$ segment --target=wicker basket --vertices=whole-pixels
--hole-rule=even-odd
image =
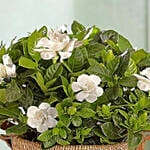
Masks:
[[[66,146],[61,146],[57,145],[50,149],[51,150],[128,150],[128,146],[127,143],[118,143],[120,144],[110,145],[82,145],[70,146],[72,145]],[[13,150],[42,150],[41,145],[40,143],[36,142],[32,142],[24,139],[18,136],[7,137],[1,136],[0,137],[1,139],[7,142],[7,143],[12,149]],[[142,143],[138,146],[137,150],[144,150],[145,141],[148,140],[150,140],[150,136],[146,136],[145,138],[144,136]]]

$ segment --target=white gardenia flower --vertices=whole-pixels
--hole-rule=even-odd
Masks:
[[[4,65],[0,63],[0,85],[1,83],[2,82],[4,78],[6,78],[7,75],[5,66]]]
[[[150,91],[150,67],[149,67],[145,69],[139,74],[142,74],[140,75],[136,74],[133,75],[138,79],[137,85],[140,90],[146,91]],[[140,76],[142,75],[143,75],[144,76]]]
[[[2,82],[4,78],[9,77],[7,78],[12,77],[16,77],[16,65],[12,63],[12,61],[8,54],[4,54],[6,55],[3,55],[2,60],[3,58],[3,64],[0,64],[0,85],[1,83]]]
[[[51,107],[50,106],[48,103],[41,103],[39,106],[39,108],[35,106],[30,106],[27,111],[27,116],[28,118],[27,123],[30,127],[38,129],[36,130],[41,133],[46,131],[47,130],[49,129],[47,128],[52,128],[56,126],[57,124],[57,120],[55,119],[57,116],[57,110],[55,108]]]
[[[76,99],[81,102],[85,99],[87,102],[92,103],[96,101],[97,99],[97,97],[99,97],[103,95],[103,90],[102,88],[98,86],[100,84],[101,80],[99,76],[93,75],[91,75],[83,74],[78,77],[77,82],[73,82],[72,85],[72,90],[75,92],[80,92],[76,94]]]
[[[40,52],[41,58],[45,60],[47,60],[52,59],[58,55],[60,55],[61,59],[59,60],[63,61],[63,59],[66,59],[70,57],[74,48],[75,42],[78,40],[76,39],[70,39],[70,38],[67,33],[64,33],[65,30],[66,32],[66,26],[64,25],[57,29],[49,31],[48,36],[48,38],[45,37],[40,39],[37,43],[36,48],[35,47],[34,51]]]

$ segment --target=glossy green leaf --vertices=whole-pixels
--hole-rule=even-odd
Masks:
[[[6,132],[8,135],[15,135],[13,134],[17,135],[21,135],[27,132],[28,128],[28,126],[26,124],[20,123],[17,125],[15,125],[7,129]]]
[[[97,75],[101,77],[103,82],[107,82],[112,81],[112,75],[110,71],[104,66],[96,65],[97,66],[93,66],[89,67],[87,71],[89,74],[93,74]]]
[[[96,112],[89,108],[82,108],[79,112],[78,110],[78,115],[82,117],[83,118],[87,118],[94,117],[96,113]]]
[[[30,59],[22,56],[19,60],[19,65],[25,68],[30,69],[36,69],[38,66],[39,65]]]
[[[73,34],[76,34],[84,30],[85,28],[83,25],[76,21],[73,21],[72,25],[71,26],[71,27]]]
[[[54,78],[58,78],[62,73],[63,72],[63,68],[61,63],[55,63],[57,64],[52,64],[46,71],[46,75],[45,76],[46,80],[50,81],[51,80]]]
[[[71,117],[73,118],[71,119],[72,123],[75,127],[79,127],[82,123],[82,119],[78,116],[75,115]]]

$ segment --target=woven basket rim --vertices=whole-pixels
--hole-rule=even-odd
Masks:
[[[119,150],[127,150],[128,145],[127,142],[120,142],[120,143],[105,145],[68,145],[66,146],[56,145],[53,147],[49,149],[52,150],[93,150],[91,149],[96,150],[102,150],[106,148],[106,149],[117,150],[117,148],[123,148]],[[15,147],[21,145],[23,142],[23,145],[27,145],[25,147],[36,147],[37,150],[41,150],[41,143],[39,142],[33,142],[23,138],[19,136],[13,136],[12,139],[12,147]],[[25,149],[29,150],[27,148]]]

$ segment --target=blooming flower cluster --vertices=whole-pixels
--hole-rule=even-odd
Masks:
[[[72,89],[74,92],[78,92],[80,93],[76,94],[76,99],[81,102],[85,99],[87,102],[92,103],[96,101],[98,96],[99,97],[102,96],[103,93],[103,89],[102,88],[98,86],[100,84],[101,80],[99,76],[93,75],[92,75],[83,74],[78,77],[77,82],[73,82],[72,85]]]
[[[1,83],[2,82],[4,78],[15,77],[16,77],[16,68],[15,64],[13,64],[11,59],[7,53],[5,56],[4,54],[2,58],[3,60],[3,64],[0,63],[0,85]]]
[[[39,108],[35,106],[30,106],[27,111],[27,114],[28,118],[27,123],[30,127],[38,129],[37,130],[37,131],[42,133],[43,132],[47,130],[49,129],[47,128],[52,128],[56,126],[57,124],[57,120],[55,119],[57,116],[57,112],[55,108],[51,107],[50,106],[48,103],[41,103],[39,106]]]
[[[54,58],[58,55],[60,55],[61,59],[59,60],[62,61],[70,57],[72,53],[73,48],[74,50],[75,42],[78,40],[76,39],[70,39],[70,38],[67,33],[64,33],[65,29],[65,26],[62,26],[57,29],[49,31],[48,35],[48,39],[47,37],[42,38],[38,41],[35,49],[33,50],[39,52],[40,52],[41,58],[45,60],[53,59]]]

